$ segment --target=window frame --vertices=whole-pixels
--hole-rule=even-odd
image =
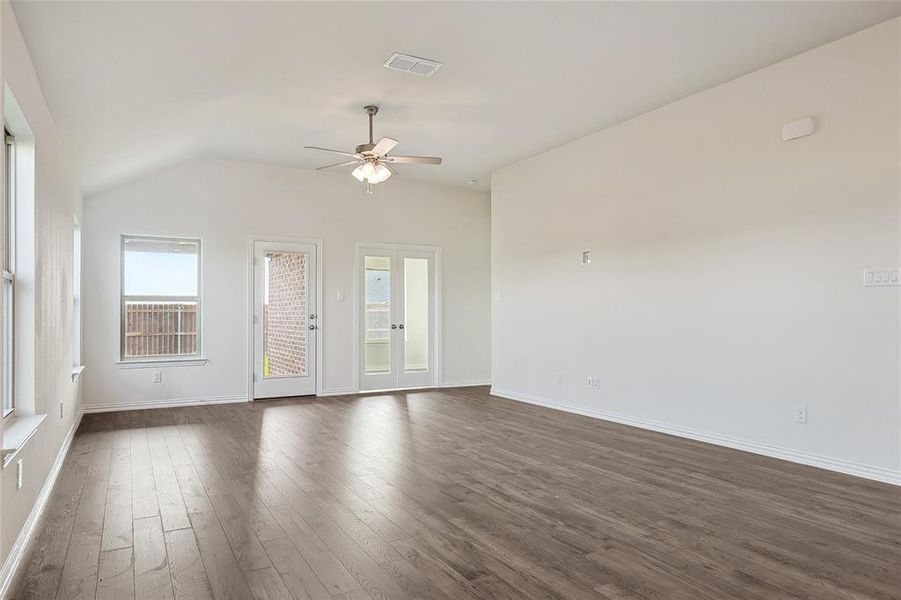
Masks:
[[[204,360],[202,352],[203,330],[202,323],[202,289],[203,251],[201,238],[178,236],[166,236],[131,234],[121,234],[120,239],[120,339],[119,364],[164,363],[180,362],[189,363],[196,363]],[[188,243],[197,244],[197,296],[176,295],[170,296],[149,296],[125,295],[125,261],[126,243],[130,240],[146,240],[162,242]],[[135,356],[126,356],[126,306],[128,301],[169,302],[175,303],[182,302],[196,302],[197,307],[196,320],[197,335],[195,345],[195,351],[190,354],[174,354]]]
[[[17,194],[16,167],[16,144],[15,137],[4,123],[4,170],[5,168],[3,218],[4,242],[2,272],[2,311],[0,318],[2,322],[2,370],[2,416],[4,420],[14,417],[16,413],[15,386],[16,313],[15,309],[16,301],[15,251],[16,245],[16,198]]]

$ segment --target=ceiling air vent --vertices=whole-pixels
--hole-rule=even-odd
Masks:
[[[383,65],[390,69],[402,71],[424,76],[430,76],[443,65],[439,62],[399,53],[394,53]]]

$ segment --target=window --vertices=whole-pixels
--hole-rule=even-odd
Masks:
[[[73,369],[81,367],[81,227],[77,217],[74,217],[73,236],[73,268],[72,272],[73,282],[72,303],[73,307],[72,318],[72,351]]]
[[[15,246],[16,152],[15,138],[5,129],[5,141],[4,182],[5,188],[3,214],[3,260],[2,283],[2,363],[2,409],[4,418],[14,413],[15,408],[14,395],[14,382],[15,362],[14,358],[15,334],[14,306],[15,302]]]
[[[197,239],[168,238],[139,236],[122,236],[122,248],[121,357],[123,361],[145,358],[168,358],[200,357],[200,277],[201,241]]]

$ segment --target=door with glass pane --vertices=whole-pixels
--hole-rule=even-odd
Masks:
[[[318,312],[316,304],[316,249],[315,244],[254,242],[254,398],[266,398],[309,395],[316,394],[316,337],[318,333]]]
[[[360,390],[373,390],[435,386],[434,363],[434,252],[379,248],[361,248],[360,255],[360,323]]]

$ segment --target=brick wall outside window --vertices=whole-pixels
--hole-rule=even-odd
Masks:
[[[263,321],[264,341],[264,376],[297,375],[307,375],[307,347],[309,318],[306,301],[307,293],[305,280],[307,255],[302,252],[267,253],[268,285],[268,302],[264,307]]]

